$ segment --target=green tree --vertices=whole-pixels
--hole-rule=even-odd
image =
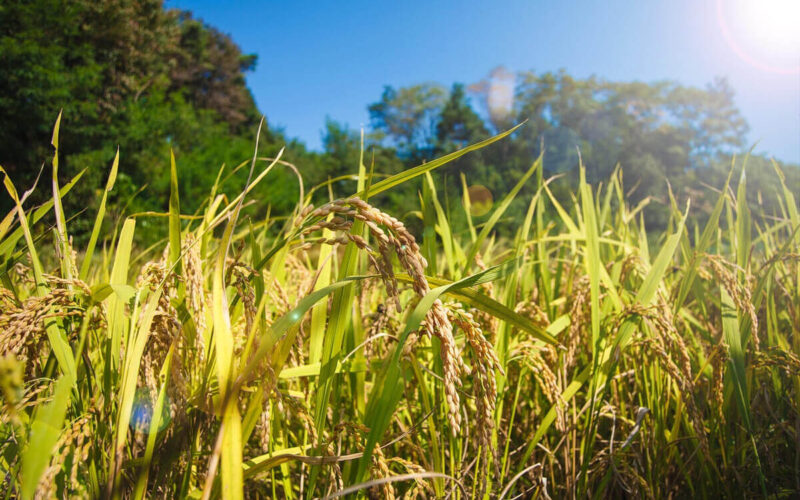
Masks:
[[[166,189],[169,148],[175,149],[191,183],[181,183],[187,190],[205,191],[216,175],[216,169],[223,161],[235,164],[251,155],[253,132],[259,116],[243,74],[254,67],[256,56],[244,55],[230,38],[192,18],[189,13],[164,9],[161,0],[38,0],[28,1],[10,0],[0,4],[0,63],[5,75],[0,81],[0,162],[20,187],[27,188],[33,181],[43,161],[51,156],[49,141],[56,115],[63,109],[61,133],[62,176],[65,180],[87,166],[88,173],[65,203],[73,209],[85,206],[85,199],[100,185],[117,146],[121,147],[120,182],[115,194],[123,202],[147,182],[152,186],[136,199],[131,209],[163,209],[166,198],[159,189]],[[8,209],[10,200],[2,196],[0,208]],[[200,197],[186,197],[188,205]]]
[[[373,129],[381,135],[377,137],[385,137],[391,145],[395,146],[400,154],[412,160],[430,159],[435,147],[436,125],[446,98],[446,90],[438,84],[427,83],[401,88],[397,90],[390,86],[385,87],[380,100],[368,106]]]
[[[468,155],[443,170],[443,174],[452,178],[444,183],[444,189],[461,188],[456,172],[465,172],[470,183],[483,183],[496,195],[507,192],[544,146],[544,165],[548,174],[574,172],[582,158],[591,183],[605,182],[618,164],[623,167],[627,187],[632,190],[632,203],[650,197],[654,200],[647,212],[648,223],[659,227],[666,221],[667,181],[678,191],[696,180],[701,170],[709,169],[725,156],[743,150],[747,125],[734,103],[733,91],[724,79],[718,79],[705,88],[686,87],[673,82],[613,82],[593,77],[582,79],[574,78],[562,70],[556,73],[524,72],[514,75],[501,67],[494,69],[486,79],[468,87],[482,108],[480,114],[471,107],[463,86],[456,84],[443,100],[441,88],[428,84],[396,89],[387,86],[380,100],[369,107],[374,130],[396,146],[407,167],[433,156],[447,153],[522,121],[528,123],[511,137],[479,152]],[[552,187],[566,197],[574,186],[575,174]]]
[[[257,57],[253,54],[242,54],[239,48],[230,37],[192,18],[188,12],[180,12],[179,19],[181,34],[175,57],[178,63],[170,73],[170,91],[186,94],[189,101],[201,108],[215,111],[234,131],[241,132],[243,126],[247,129],[257,122],[259,115],[252,96],[246,85],[244,74],[255,68]]]
[[[437,147],[442,151],[450,152],[464,147],[474,142],[487,137],[488,132],[483,121],[472,108],[467,97],[463,84],[455,83],[452,88],[446,103],[442,109],[436,125],[436,135]]]
[[[696,170],[707,168],[723,155],[743,149],[747,124],[733,103],[733,92],[725,81],[720,78],[704,89],[682,86],[673,82],[610,82],[594,78],[576,79],[562,71],[540,75],[530,72],[519,74],[515,102],[518,121],[529,120],[529,126],[524,127],[515,139],[533,149],[543,140],[545,147],[545,167],[551,172],[565,172],[577,168],[580,153],[591,181],[597,183],[606,179],[617,165],[622,165],[627,187],[632,189],[631,201],[635,202],[649,196],[656,202],[648,212],[648,223],[660,227],[666,220],[667,178],[674,188],[686,185]]]
[[[321,158],[318,173],[310,177],[313,183],[317,184],[330,179],[357,174],[362,153],[362,138],[359,132],[331,119],[327,119],[323,139],[324,153]],[[364,134],[363,157],[367,172],[372,171],[379,176],[394,174],[403,170],[406,166],[398,155],[396,150],[382,145],[380,139],[373,134]],[[379,195],[379,199],[383,206],[390,206],[399,210],[411,210],[416,199],[415,190],[417,185],[412,182]],[[355,177],[352,179],[336,181],[330,188],[334,196],[346,196],[353,193],[356,187]],[[321,197],[327,199],[328,194],[326,190],[320,193]]]
[[[487,138],[489,133],[483,119],[475,112],[470,103],[463,84],[457,83],[452,87],[447,101],[442,109],[436,128],[436,156],[447,154]],[[486,154],[483,149],[457,159],[450,165],[445,167],[446,171],[457,174],[454,181],[460,182],[458,177],[462,172],[470,183],[476,183],[495,186],[502,184],[501,174],[499,170],[487,163]]]
[[[547,142],[555,142],[562,151],[571,142],[572,149],[579,148],[587,164],[594,162],[596,175],[606,177],[618,162],[637,171],[637,158],[650,158],[664,174],[672,176],[688,169],[707,165],[719,154],[743,148],[747,124],[733,103],[733,93],[725,81],[719,79],[705,89],[680,86],[674,82],[640,83],[609,82],[593,78],[578,81],[562,71],[556,74],[548,73],[540,75],[529,72],[520,75],[515,100],[518,120],[529,120],[529,126],[525,126],[517,138],[533,144],[544,138],[548,153],[552,150]],[[570,154],[555,154],[547,167],[554,171],[563,171],[574,167],[578,157]]]

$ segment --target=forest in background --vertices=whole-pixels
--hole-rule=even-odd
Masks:
[[[31,187],[49,153],[53,123],[62,109],[62,174],[67,180],[84,171],[82,180],[64,203],[77,215],[72,231],[79,239],[90,228],[91,218],[79,214],[86,201],[101,190],[116,149],[120,149],[119,177],[108,204],[111,219],[146,211],[166,212],[169,187],[169,151],[174,150],[185,208],[194,213],[215,181],[220,164],[228,166],[221,189],[239,192],[247,173],[233,168],[251,157],[256,127],[262,112],[267,118],[267,130],[260,144],[260,155],[271,158],[285,145],[284,159],[296,166],[308,187],[353,173],[362,151],[360,132],[328,117],[322,132],[323,151],[313,151],[270,122],[270,109],[259,110],[246,83],[246,74],[256,67],[258,56],[243,53],[232,38],[184,11],[165,8],[160,0],[119,0],[87,1],[38,0],[4,2],[0,7],[0,63],[5,75],[0,81],[0,162],[18,186]],[[455,161],[439,173],[442,193],[452,207],[462,199],[462,173],[468,185],[483,185],[498,199],[510,190],[543,150],[545,175],[566,174],[551,185],[558,198],[567,200],[576,187],[579,155],[587,167],[587,179],[595,184],[608,179],[617,165],[622,167],[632,203],[650,198],[644,213],[649,228],[662,229],[668,217],[668,182],[678,201],[691,197],[702,215],[713,203],[703,185],[722,186],[734,155],[747,152],[748,124],[735,105],[733,89],[721,77],[702,89],[667,81],[651,83],[607,81],[597,77],[578,79],[564,72],[511,72],[498,66],[481,82],[448,86],[430,82],[399,88],[387,85],[368,108],[371,120],[364,137],[365,163],[377,174],[390,175],[443,155],[525,122],[510,138]],[[286,214],[298,200],[298,180],[290,168],[273,172],[275,182],[261,184],[247,210],[257,220],[267,213]],[[768,157],[751,156],[748,171],[751,199],[772,213],[778,183]],[[392,213],[405,214],[415,206],[420,186],[410,182],[380,201]],[[800,190],[800,167],[780,163],[791,189]],[[346,179],[331,183],[333,195],[351,191],[355,181]],[[508,210],[508,221],[523,215],[522,202]],[[148,220],[141,221],[154,226],[148,236],[164,236],[162,228]],[[9,211],[12,200],[2,197],[0,209]],[[322,200],[329,194],[319,189],[317,196]]]

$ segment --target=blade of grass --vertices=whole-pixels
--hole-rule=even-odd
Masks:
[[[7,190],[12,199],[16,204],[18,217],[27,244],[36,287],[36,294],[41,297],[47,295],[50,290],[48,285],[44,278],[43,270],[21,201],[13,184],[4,169],[0,166],[0,170],[4,175],[4,183]],[[59,366],[66,378],[74,383],[76,379],[75,362],[72,351],[65,333],[58,325],[58,321],[46,321],[46,332],[52,351],[58,362]]]
[[[71,391],[74,381],[70,379],[68,375],[64,375],[55,384],[52,401],[38,408],[33,419],[26,446],[22,453],[21,462],[22,481],[20,495],[24,499],[33,499],[40,479],[49,464],[62,430],[70,398]]]
[[[409,334],[417,329],[436,300],[444,293],[479,285],[499,279],[516,269],[516,261],[512,260],[447,285],[434,288],[421,299],[409,317],[403,332],[398,339],[392,355],[387,358],[373,386],[368,403],[364,423],[369,428],[364,449],[364,453],[351,477],[351,483],[363,481],[370,466],[374,447],[379,441],[388,426],[403,391],[401,360],[403,346]]]
[[[470,247],[469,251],[466,258],[466,267],[468,268],[472,265],[477,254],[483,242],[492,230],[526,182],[541,165],[543,156],[541,154],[533,164],[518,181],[508,194],[502,200],[483,227],[475,240]]]
[[[24,235],[24,230],[21,226],[0,242],[0,255],[9,255],[14,249],[17,243]],[[53,200],[50,199],[34,210],[29,224],[34,225],[40,221],[53,207]],[[87,169],[83,169],[71,181],[58,190],[62,198],[75,186],[85,173]],[[7,178],[7,172],[0,166],[0,171]]]
[[[374,196],[393,187],[406,182],[411,179],[439,167],[456,159],[472,151],[480,149],[504,138],[508,136],[525,124],[525,121],[510,129],[487,139],[466,147],[457,151],[405,171],[378,182],[374,184],[370,187],[368,192],[363,191],[356,193],[356,196],[363,198],[367,196]]]
[[[61,276],[67,279],[71,279],[75,267],[67,233],[66,224],[66,220],[60,195],[60,190],[58,184],[58,175],[59,159],[58,155],[59,145],[59,131],[62,112],[60,111],[55,124],[51,143],[54,148],[54,153],[52,161],[52,189],[55,215],[58,239],[57,243],[60,249],[60,259]]]
[[[135,487],[132,498],[139,500],[144,498],[157,437],[162,425],[162,416],[164,412],[166,399],[166,391],[172,365],[172,360],[175,349],[175,344],[171,345],[161,369],[159,377],[161,384],[156,402],[152,409],[151,420],[148,431],[148,435],[143,462]]]
[[[108,327],[107,331],[110,338],[108,348],[106,368],[106,394],[111,390],[110,386],[113,371],[118,369],[120,365],[120,348],[127,339],[126,331],[127,323],[125,319],[125,307],[127,302],[117,295],[111,295],[108,300]],[[130,259],[135,229],[135,219],[125,219],[116,247],[116,252],[109,283],[113,286],[127,286]]]
[[[137,379],[143,354],[162,291],[160,286],[155,290],[145,297],[141,290],[134,300],[134,306],[131,316],[131,327],[132,335],[127,346],[117,398],[119,405],[115,428],[115,434],[114,445],[111,451],[111,461],[106,496],[118,498],[121,496],[120,486],[122,461],[135,398]],[[146,298],[146,302],[140,318],[138,305],[142,298]]]
[[[175,267],[180,258],[181,250],[181,233],[180,210],[179,194],[177,174],[177,170],[174,153],[170,148],[170,186],[169,209],[169,242],[170,246],[169,253],[169,263],[170,267]]]
[[[90,238],[85,251],[79,274],[81,280],[86,281],[89,271],[96,244],[99,236],[106,210],[106,205],[109,192],[112,190],[116,180],[119,162],[119,147],[117,149],[108,179],[102,195],[101,200],[95,220]]]
[[[257,132],[253,157],[243,193],[239,196],[233,211],[228,214],[229,220],[221,240],[213,275],[212,296],[212,307],[218,383],[220,394],[222,421],[220,432],[222,440],[221,461],[221,469],[222,495],[223,499],[241,500],[243,495],[241,425],[241,417],[239,413],[237,393],[233,385],[235,377],[235,364],[233,348],[234,342],[224,281],[227,256],[233,232],[240,213],[244,198],[250,188],[258,152],[258,146],[264,121],[262,116]],[[267,170],[272,168],[274,161]]]

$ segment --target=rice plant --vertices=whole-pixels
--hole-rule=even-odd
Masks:
[[[580,187],[567,206],[553,195],[540,157],[483,221],[472,221],[469,196],[463,200],[465,227],[453,227],[436,190],[435,168],[510,134],[513,130],[378,182],[362,159],[353,193],[312,207],[313,193],[327,190],[323,184],[303,194],[290,218],[245,219],[241,212],[252,189],[284,165],[280,158],[251,158],[249,178],[238,196],[229,197],[215,185],[199,214],[182,214],[175,157],[171,159],[169,213],[132,216],[109,226],[104,207],[115,185],[119,152],[95,208],[95,226],[85,248],[74,248],[62,202],[81,175],[63,185],[58,173],[58,124],[49,179],[21,193],[4,174],[5,188],[17,207],[0,221],[0,367],[3,491],[5,497],[202,498],[380,498],[793,497],[800,489],[800,336],[800,215],[791,188],[762,195],[780,198],[779,214],[747,204],[746,159],[735,162],[703,224],[692,209],[669,196],[670,224],[664,235],[647,231],[642,214],[648,202],[629,204],[620,169],[602,186],[587,185],[581,168]],[[416,178],[421,184],[418,213],[425,229],[417,235],[371,200],[381,193]],[[516,234],[497,237],[496,225],[524,185],[534,189],[525,218],[515,223]],[[147,216],[168,227],[168,239],[148,249],[137,246],[137,221]],[[51,201],[35,208],[25,203],[33,189],[52,190]]]

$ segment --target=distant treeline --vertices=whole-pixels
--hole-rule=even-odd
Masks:
[[[33,184],[42,164],[52,155],[49,141],[56,115],[63,108],[61,131],[62,183],[86,168],[83,178],[65,200],[68,212],[77,213],[103,184],[116,148],[120,148],[120,172],[109,210],[111,216],[167,208],[169,149],[174,149],[179,168],[182,204],[196,211],[225,163],[223,189],[232,193],[243,188],[246,168],[229,175],[237,165],[251,157],[255,130],[262,112],[268,117],[271,110],[258,110],[244,78],[256,65],[256,55],[244,54],[231,38],[185,12],[166,8],[160,0],[7,0],[0,7],[0,162],[22,192]],[[576,180],[572,174],[583,160],[591,183],[600,183],[620,164],[633,203],[652,198],[644,212],[651,227],[665,225],[669,207],[668,182],[679,203],[689,197],[701,211],[707,203],[700,185],[722,186],[729,170],[731,155],[746,152],[747,123],[734,104],[733,91],[722,78],[702,89],[672,83],[611,82],[596,78],[576,79],[565,73],[513,73],[498,67],[482,83],[446,87],[431,82],[404,88],[385,87],[378,100],[369,106],[372,127],[366,131],[364,162],[378,174],[390,174],[453,151],[524,121],[525,125],[507,139],[458,160],[440,172],[440,188],[452,207],[462,199],[462,173],[468,184],[483,184],[498,198],[510,189],[539,154],[544,154],[545,174],[567,174],[551,185],[559,197],[568,198]],[[324,151],[315,152],[271,126],[262,137],[259,154],[267,158],[286,145],[284,159],[296,165],[307,187],[357,171],[361,148],[360,133],[329,119],[323,133]],[[289,169],[276,171],[277,181],[260,184],[249,211],[253,216],[286,211],[297,202],[297,179]],[[751,157],[747,173],[753,199],[767,215],[780,209],[774,201],[778,180],[767,158]],[[418,205],[415,184],[385,195],[381,202],[389,212],[402,214]],[[789,186],[800,191],[800,167],[781,164]],[[354,182],[343,180],[330,185],[335,196],[354,192]],[[0,197],[2,213],[11,208],[10,199]],[[45,200],[49,185],[39,187],[43,194],[32,202]],[[525,209],[521,206],[508,211],[510,219]],[[81,233],[80,215],[72,232]],[[328,197],[328,190],[320,189],[317,196]]]

